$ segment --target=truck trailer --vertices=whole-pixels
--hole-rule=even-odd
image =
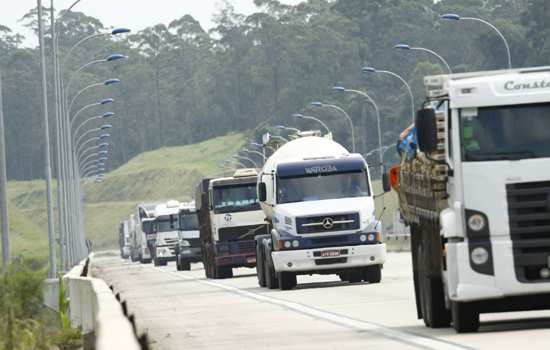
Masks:
[[[375,216],[374,196],[367,163],[360,154],[351,154],[341,145],[327,138],[308,136],[293,140],[280,147],[266,162],[258,178],[258,194],[260,203],[270,227],[270,232],[266,235],[256,237],[258,262],[257,273],[259,285],[272,289],[279,287],[283,290],[295,288],[297,281],[297,275],[336,274],[344,281],[354,282],[365,281],[376,283],[381,282],[381,270],[386,258],[386,246],[381,239],[381,225]]]
[[[478,330],[480,313],[550,309],[550,67],[535,68],[430,76],[424,79],[427,97],[422,109],[417,114],[415,124],[403,133],[398,147],[402,160],[392,170],[394,180],[392,184],[398,193],[401,214],[411,229],[412,264],[418,317],[423,319],[426,326],[435,328],[453,326],[457,332],[472,332]]]
[[[203,180],[198,186],[195,200],[198,212],[202,257],[207,278],[229,278],[233,276],[233,267],[256,267],[255,235],[267,234],[267,225],[264,219],[264,215],[259,205],[256,188],[257,178],[257,171],[253,169],[239,169],[230,177]]]

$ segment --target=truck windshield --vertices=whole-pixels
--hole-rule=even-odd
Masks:
[[[197,213],[181,213],[180,216],[180,230],[183,231],[195,231],[199,229],[199,226],[198,217]]]
[[[298,202],[324,200],[370,196],[370,190],[366,172],[362,171],[355,171],[351,172],[309,175],[296,177],[285,177],[277,179],[277,203],[281,204]]]
[[[155,221],[156,231],[159,232],[165,232],[174,231],[179,229],[179,224],[177,215],[164,215],[166,216],[161,216],[157,217]]]
[[[461,137],[463,160],[467,162],[509,160],[515,160],[550,157],[550,104],[530,104],[532,105],[504,106],[474,109],[465,109],[461,111]]]
[[[244,184],[214,187],[213,195],[214,213],[223,213],[245,211],[249,211],[260,210],[255,183],[251,184]]]

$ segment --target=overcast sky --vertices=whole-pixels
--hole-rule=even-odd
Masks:
[[[83,0],[75,9],[97,18],[107,27],[112,26],[120,26],[129,27],[135,32],[152,25],[162,23],[166,24],[188,13],[201,22],[204,28],[210,28],[212,24],[212,15],[220,8],[221,0],[120,0]],[[13,31],[23,34],[28,39],[24,42],[28,46],[36,46],[37,39],[17,22],[21,17],[37,4],[37,0],[0,0],[0,24],[10,27]],[[256,10],[252,0],[229,0],[229,3],[233,4],[238,12],[248,14]],[[57,9],[64,9],[71,5],[75,0],[55,0],[54,4]],[[296,4],[302,0],[282,0],[283,3]],[[50,0],[43,0],[43,6],[50,6]]]

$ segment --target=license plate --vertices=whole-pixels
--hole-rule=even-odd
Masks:
[[[336,257],[340,256],[340,250],[328,250],[324,251],[321,251],[321,257]]]
[[[248,257],[247,259],[247,263],[256,263],[256,257]]]

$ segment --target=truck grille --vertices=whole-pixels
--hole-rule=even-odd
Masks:
[[[219,240],[225,242],[245,240],[253,240],[256,235],[263,235],[268,234],[268,230],[267,225],[251,225],[249,226],[244,226],[224,228],[219,228]]]
[[[177,238],[165,238],[164,241],[165,245],[169,245],[172,246],[176,244],[178,240]]]
[[[506,185],[510,231],[513,247],[514,262],[517,279],[521,282],[526,283],[549,281],[540,277],[541,269],[548,268],[550,263],[550,181],[536,182],[510,184]]]
[[[342,231],[356,230],[360,228],[359,213],[348,213],[346,214],[340,214],[320,216],[300,217],[296,218],[297,234],[309,234]]]

